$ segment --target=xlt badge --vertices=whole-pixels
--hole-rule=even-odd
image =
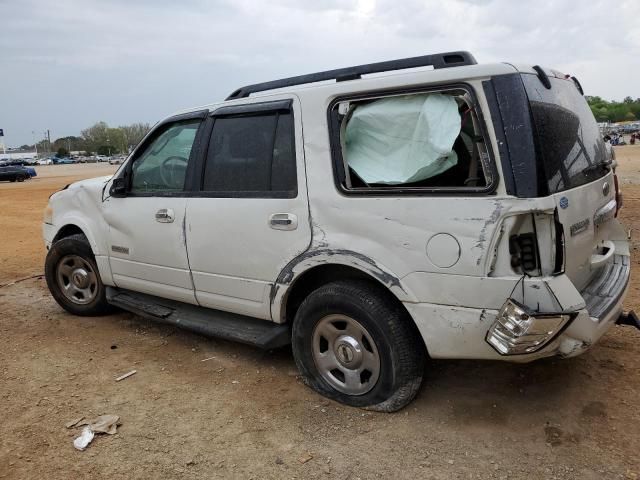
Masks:
[[[587,218],[584,219],[570,226],[570,232],[571,236],[574,236],[584,231],[588,228],[590,224],[590,220]]]

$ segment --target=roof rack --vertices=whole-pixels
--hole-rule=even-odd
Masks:
[[[245,86],[234,91],[225,100],[229,100],[248,97],[250,94],[275,89],[330,80],[342,81],[359,79],[362,75],[420,67],[431,66],[436,69],[478,64],[473,55],[466,51],[455,51],[381,62],[343,68],[292,77]]]

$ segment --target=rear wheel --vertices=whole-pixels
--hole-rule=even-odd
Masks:
[[[342,281],[328,284],[311,293],[300,306],[294,320],[292,341],[295,360],[307,384],[323,395],[349,405],[381,411],[391,412],[401,409],[413,400],[421,385],[425,360],[425,351],[413,322],[385,288],[366,282]]]
[[[59,240],[53,244],[47,255],[45,263],[45,275],[48,287],[57,303],[71,313],[84,316],[91,316],[105,314],[110,310],[110,305],[106,302],[105,288],[101,281],[96,263],[89,244],[85,236],[81,234],[77,234]]]
[[[24,181],[26,177],[23,175],[18,175],[16,178],[17,181],[20,182],[24,182]]]

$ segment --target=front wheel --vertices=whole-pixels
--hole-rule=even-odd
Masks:
[[[386,412],[398,411],[412,401],[421,386],[425,360],[425,350],[412,320],[385,288],[362,281],[341,281],[328,284],[311,293],[302,303],[295,316],[292,334],[292,344],[295,361],[307,384],[323,395],[348,405]]]
[[[105,314],[111,309],[106,300],[105,288],[101,281],[96,263],[90,246],[85,236],[81,234],[76,234],[56,241],[50,248],[45,261],[45,275],[48,287],[52,295],[59,305],[69,312],[80,316],[92,316]]]

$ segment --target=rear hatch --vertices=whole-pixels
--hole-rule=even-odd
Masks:
[[[565,272],[578,289],[582,289],[588,282],[613,256],[615,247],[609,240],[616,210],[614,177],[610,167],[611,159],[589,106],[573,80],[549,76],[550,88],[545,87],[537,75],[524,73],[522,77],[530,105],[535,140],[540,182],[547,189],[546,193],[555,199],[559,222],[563,225],[565,245]]]

